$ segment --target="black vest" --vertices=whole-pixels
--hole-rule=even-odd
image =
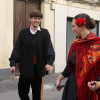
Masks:
[[[20,58],[19,65],[20,77],[23,78],[33,79],[34,77],[34,58],[33,54],[35,54],[36,59],[37,71],[37,75],[40,77],[42,77],[45,73],[46,57],[46,52],[47,50],[46,45],[46,41],[45,41],[48,34],[46,30],[45,29],[41,29],[41,31],[37,31],[35,35],[34,36],[31,32],[30,34],[30,29],[28,28],[23,30],[20,33],[21,43]]]

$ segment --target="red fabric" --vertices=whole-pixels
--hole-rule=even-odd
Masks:
[[[34,53],[34,64],[36,64],[36,58]]]
[[[76,72],[76,76],[77,88],[78,100],[100,100],[100,93],[100,89],[96,90],[99,91],[98,94],[96,91],[92,91],[88,88],[87,83],[90,81],[97,80],[98,76],[100,72],[100,49],[98,44],[100,44],[100,38],[95,36],[95,35],[96,34],[92,33],[88,36],[87,37],[87,38],[80,40],[76,39],[72,45],[69,53],[68,60],[68,70],[69,74],[73,71],[70,67],[69,64],[69,60],[74,50],[76,50],[76,68],[75,66],[76,70],[75,68]],[[92,99],[90,99],[92,94],[93,94],[93,95]]]

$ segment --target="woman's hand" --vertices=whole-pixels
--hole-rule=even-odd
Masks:
[[[100,86],[100,80],[99,82],[95,81],[90,81],[92,82],[88,82],[88,85],[89,89],[94,91],[95,90],[99,88]]]
[[[59,85],[60,87],[61,81],[60,82],[59,77],[56,82],[56,89],[59,91],[61,90],[61,88],[57,88]]]
[[[57,78],[56,84],[56,88],[59,92],[62,88],[57,88],[60,86],[61,82],[62,79],[63,81],[64,77],[62,74]]]

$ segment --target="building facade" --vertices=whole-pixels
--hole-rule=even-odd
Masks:
[[[93,31],[97,33],[98,36],[100,36],[100,27],[99,29],[100,23],[100,1],[98,0],[9,0],[1,0],[0,3],[0,20],[1,24],[0,31],[0,47],[1,45],[0,53],[1,57],[0,55],[0,80],[4,79],[6,77],[10,77],[11,75],[10,69],[9,62],[8,60],[12,51],[14,45],[21,29],[29,26],[28,17],[29,13],[33,10],[36,9],[40,9],[42,12],[44,16],[41,25],[41,27],[46,28],[49,30],[53,44],[55,50],[56,56],[55,60],[53,73],[57,73],[63,71],[63,70],[66,65],[67,60],[67,56],[70,46],[73,41],[74,37],[75,38],[74,34],[71,29],[72,28],[71,23],[72,18],[76,15],[80,13],[86,13],[96,20],[96,27]]]

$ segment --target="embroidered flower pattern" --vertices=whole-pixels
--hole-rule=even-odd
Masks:
[[[88,69],[87,65],[88,66],[91,64],[95,63],[97,60],[99,56],[100,58],[100,44],[94,44],[96,45],[92,45],[90,46],[88,52],[87,50],[87,55],[82,56],[82,59],[80,65],[80,72],[78,72],[78,76],[81,77],[87,73]]]
[[[84,18],[77,18],[75,22],[78,26],[85,26],[86,22],[86,19]]]

